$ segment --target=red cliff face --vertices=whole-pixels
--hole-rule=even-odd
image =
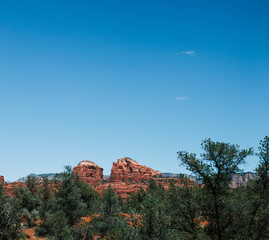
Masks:
[[[86,160],[85,160],[81,162],[77,166],[73,168],[73,171],[81,177],[81,180],[94,186],[95,185],[103,180],[103,168],[100,167],[96,164],[90,161]]]
[[[153,178],[157,182],[155,183],[162,185],[166,189],[168,189],[170,182],[168,181],[172,178],[163,178],[160,171],[156,171],[148,167],[139,164],[135,161],[127,157],[120,159],[115,163],[113,163],[110,179],[103,179],[103,169],[96,164],[92,162],[86,160],[81,162],[77,166],[73,168],[74,172],[81,176],[81,180],[92,185],[96,191],[97,191],[101,194],[110,184],[117,194],[121,195],[122,198],[127,198],[130,194],[138,192],[140,188],[146,189],[148,186],[148,180]],[[182,180],[177,178],[173,178],[176,184],[181,186]]]
[[[125,158],[118,159],[118,160],[115,164],[113,161],[113,166],[111,170],[110,181],[111,182],[117,182],[121,181],[132,182],[139,182],[146,181],[154,177],[161,177],[162,175],[160,171],[156,171],[148,167],[139,164],[135,161],[129,158],[125,157]]]

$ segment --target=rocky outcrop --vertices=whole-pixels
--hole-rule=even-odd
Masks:
[[[80,176],[81,180],[85,182],[94,186],[99,183],[102,182],[103,178],[103,168],[100,167],[96,164],[90,161],[86,160],[79,162],[78,166],[74,167],[73,169],[74,173],[78,174]]]
[[[0,184],[6,184],[4,178],[4,176],[0,176]]]
[[[110,181],[111,183],[114,182],[124,181],[129,182],[139,182],[146,181],[154,177],[161,177],[162,175],[160,171],[156,171],[148,167],[139,164],[135,161],[130,158],[126,157],[124,158],[118,159],[118,160],[115,164],[113,161],[113,165],[111,170]]]
[[[135,161],[130,158],[126,157],[119,159],[115,164],[114,162],[111,171],[110,178],[104,178],[103,173],[103,169],[96,164],[92,162],[86,160],[81,162],[77,166],[73,168],[74,172],[80,175],[82,181],[92,185],[96,191],[97,191],[101,194],[110,185],[114,189],[117,194],[121,195],[122,198],[127,198],[131,194],[137,193],[140,188],[147,189],[148,185],[148,180],[153,178],[157,184],[162,186],[166,189],[168,189],[171,179],[174,179],[175,184],[181,185],[183,180],[179,178],[163,178],[161,171],[156,171],[148,167],[141,165]],[[193,182],[189,180],[187,181]]]
[[[240,186],[245,186],[249,180],[253,180],[257,178],[257,175],[255,173],[247,172],[245,173],[238,174],[234,174],[233,173],[232,178],[230,185],[231,188],[236,188]]]

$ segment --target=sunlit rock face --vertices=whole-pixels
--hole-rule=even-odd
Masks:
[[[86,160],[82,161],[77,166],[73,168],[74,172],[80,176],[81,180],[93,186],[95,190],[101,194],[110,185],[115,191],[119,195],[123,198],[127,198],[131,194],[137,193],[142,187],[145,191],[148,187],[148,180],[153,178],[157,184],[162,186],[165,190],[169,188],[170,180],[173,179],[176,185],[182,185],[182,179],[176,178],[163,178],[161,171],[156,171],[148,167],[141,165],[135,161],[130,158],[127,157],[119,159],[115,164],[114,162],[112,168],[110,178],[103,178],[103,169],[96,164],[90,161]],[[188,180],[193,184],[195,184],[194,181]]]
[[[135,161],[130,158],[126,157],[124,158],[118,159],[118,160],[115,164],[113,161],[113,165],[111,170],[110,181],[111,182],[125,181],[130,182],[137,182],[146,181],[154,177],[161,177],[162,175],[160,171],[156,171],[148,167],[141,165]]]
[[[77,166],[73,168],[74,173],[78,174],[80,176],[81,180],[85,182],[94,186],[99,183],[103,181],[103,169],[93,162],[86,160],[82,161],[77,165]]]
[[[257,179],[257,175],[255,173],[247,172],[248,173],[237,174],[233,174],[232,177],[230,185],[231,188],[236,188],[240,186],[245,186],[249,180],[253,180]]]

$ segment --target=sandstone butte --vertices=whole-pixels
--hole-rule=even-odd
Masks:
[[[110,182],[128,181],[137,182],[146,181],[154,177],[162,177],[162,175],[160,171],[156,171],[148,167],[140,165],[135,161],[130,158],[126,157],[124,158],[118,159],[117,163],[113,162],[112,170],[111,168]]]
[[[81,180],[93,186],[95,190],[102,194],[103,190],[107,188],[109,185],[114,189],[117,194],[121,195],[122,199],[128,197],[130,194],[138,192],[140,188],[146,189],[148,186],[148,180],[152,178],[158,183],[156,184],[161,184],[166,190],[170,183],[168,178],[163,178],[160,171],[156,171],[146,166],[143,166],[130,158],[127,157],[119,159],[116,163],[113,163],[109,180],[103,178],[103,169],[96,164],[87,160],[82,161],[72,170],[81,177]],[[173,178],[177,184],[182,184],[182,180],[177,178]]]
[[[96,164],[90,161],[86,160],[82,161],[77,165],[77,166],[73,168],[74,173],[75,173],[80,176],[81,180],[85,182],[94,186],[98,183],[101,183],[103,180],[103,168],[100,167]]]
[[[143,166],[130,158],[126,157],[119,159],[115,164],[114,162],[111,170],[111,174],[109,179],[105,179],[103,176],[103,168],[99,167],[96,163],[86,160],[80,162],[77,166],[73,168],[73,172],[79,176],[82,181],[89,184],[97,191],[101,194],[110,185],[114,189],[117,194],[121,195],[122,198],[127,198],[131,194],[137,193],[142,187],[145,190],[148,186],[148,180],[152,178],[159,184],[165,188],[163,189],[168,189],[171,179],[173,179],[177,185],[182,185],[183,181],[187,181],[177,178],[163,178],[161,171],[156,171],[146,166]],[[0,182],[6,185],[7,190],[12,196],[13,194],[14,187],[23,186],[27,186],[23,183],[19,182],[14,182],[10,184],[6,184],[4,180],[4,177],[0,176]],[[186,180],[195,186],[196,184],[192,180]]]

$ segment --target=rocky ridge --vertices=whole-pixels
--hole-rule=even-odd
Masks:
[[[118,159],[118,161],[113,163],[110,176],[103,176],[103,168],[99,167],[96,163],[86,160],[80,162],[77,166],[72,169],[74,173],[80,176],[81,180],[91,185],[97,191],[101,194],[109,185],[114,189],[116,193],[120,195],[124,198],[128,197],[130,194],[135,193],[141,188],[146,189],[148,186],[148,180],[153,179],[166,189],[169,187],[170,181],[172,178],[177,185],[181,185],[185,181],[189,181],[192,185],[202,184],[195,176],[186,174],[162,173],[146,166],[140,164],[134,160],[128,157]],[[242,185],[246,185],[247,181],[258,178],[255,173],[247,172],[248,173],[235,174],[232,176],[232,180],[230,186],[232,188],[236,188]],[[9,184],[6,183],[3,176],[0,176],[0,182],[5,185],[9,192],[12,192],[14,186],[20,185],[24,186],[23,182],[16,182]],[[39,175],[34,175],[42,179],[43,176],[51,175],[55,174],[41,174]]]
[[[72,170],[80,175],[82,180],[92,185],[96,191],[97,191],[101,194],[110,185],[114,189],[117,194],[121,195],[122,198],[126,198],[131,194],[138,192],[140,188],[146,189],[148,186],[148,180],[153,178],[157,183],[161,185],[166,189],[168,188],[171,179],[175,180],[176,184],[182,184],[181,179],[177,178],[163,178],[161,171],[156,171],[151,168],[142,165],[130,158],[127,157],[119,159],[116,163],[114,162],[111,170],[111,174],[109,179],[105,179],[102,175],[103,171],[99,172],[99,167],[96,163],[90,162],[88,166],[89,161],[84,163],[82,162]],[[98,172],[99,176],[96,176],[95,172]],[[84,168],[85,165],[90,167]]]

